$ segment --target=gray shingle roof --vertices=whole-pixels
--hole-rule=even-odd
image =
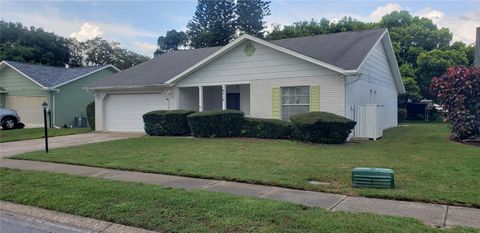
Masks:
[[[207,48],[173,51],[159,56],[118,73],[109,76],[102,80],[95,82],[91,85],[92,87],[131,86],[157,85],[162,84],[171,78],[179,74],[205,58],[221,48],[222,47],[210,47],[212,48]]]
[[[346,32],[295,38],[270,41],[269,42],[279,46],[346,70],[356,70],[386,29],[376,29],[354,32]],[[89,87],[115,87],[138,86],[147,86],[160,85],[181,73],[215,52],[223,47],[212,47],[206,48],[174,51],[164,54],[133,67],[107,77],[104,79],[94,83]]]
[[[386,29],[376,29],[354,32],[346,32],[295,38],[270,41],[272,43],[315,59],[341,68],[347,70],[356,70],[361,63]]]
[[[110,65],[97,66],[78,68],[69,68],[57,67],[42,65],[19,62],[11,61],[4,61],[40,84],[45,87],[53,87],[67,82],[79,77],[103,68]]]

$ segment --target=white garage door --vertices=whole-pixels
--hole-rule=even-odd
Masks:
[[[21,119],[21,122],[25,124],[26,127],[43,127],[44,125],[43,112],[42,103],[48,99],[44,96],[6,96],[6,107],[16,110]]]
[[[140,132],[144,131],[143,114],[155,110],[163,110],[168,109],[168,103],[165,96],[161,94],[115,94],[106,96],[104,103],[104,120],[105,130],[110,131],[129,131]]]

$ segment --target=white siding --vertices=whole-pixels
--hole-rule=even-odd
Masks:
[[[178,91],[178,97],[179,107],[177,108],[181,109],[197,111],[199,110],[199,88],[197,87],[187,87],[185,88],[179,88]]]
[[[397,95],[398,95],[391,69],[389,65],[387,56],[384,48],[384,44],[381,42],[374,47],[374,48],[360,69],[360,76],[347,78],[347,117],[352,118],[353,120],[354,108],[352,108],[358,104],[377,104],[382,105],[381,125],[383,129],[385,129],[397,126]]]
[[[307,77],[316,77],[326,75],[337,74],[335,72],[284,53],[255,43],[255,53],[250,57],[245,55],[243,51],[245,44],[240,45],[231,51],[202,68],[198,70],[179,81],[178,86],[207,85],[210,83],[241,82],[263,79],[288,78]]]

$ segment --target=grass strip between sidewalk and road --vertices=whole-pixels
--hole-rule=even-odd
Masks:
[[[35,139],[44,138],[44,128],[27,128],[23,129],[5,130],[0,130],[0,143],[7,142]],[[90,128],[59,128],[61,129],[53,128],[48,128],[48,137],[63,136],[77,134],[86,133],[91,131]]]
[[[159,186],[106,180],[95,178],[72,176],[43,172],[23,171],[8,169],[0,169],[0,199],[7,201],[49,209],[151,230],[171,232],[403,232],[477,232],[469,228],[460,228],[440,229],[425,225],[414,219],[367,214],[356,214],[344,212],[331,212],[318,208],[313,208],[277,201],[258,199],[204,191],[188,191],[181,189],[164,188]]]
[[[449,141],[448,125],[439,123],[409,123],[409,126],[399,127],[386,131],[383,138],[377,141],[355,142],[344,145],[315,145],[286,140],[271,140],[247,138],[218,138],[214,139],[169,137],[144,137],[99,143],[67,148],[53,149],[50,153],[34,152],[15,156],[14,159],[24,159],[127,170],[234,181],[283,187],[381,198],[480,207],[480,181],[478,175],[480,171],[480,148]],[[392,168],[395,172],[396,189],[356,189],[351,187],[351,170],[356,167],[377,167]],[[330,185],[315,185],[308,182],[312,180],[324,182]]]

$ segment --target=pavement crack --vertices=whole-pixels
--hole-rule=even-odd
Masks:
[[[107,229],[113,225],[115,223],[109,223],[106,227],[99,231],[98,233],[101,233],[106,232],[106,228]]]
[[[208,188],[216,185],[220,183],[225,182],[225,181],[224,181],[217,180],[213,181],[202,187],[204,188]]]
[[[262,193],[258,196],[256,197],[258,198],[262,198],[271,193],[279,189],[280,188],[275,187]]]
[[[447,218],[449,209],[449,205],[445,206],[447,207],[445,213],[443,224],[442,228],[443,227],[446,227]]]
[[[343,199],[330,208],[328,209],[332,211],[343,202],[349,197],[347,196],[346,195]]]

